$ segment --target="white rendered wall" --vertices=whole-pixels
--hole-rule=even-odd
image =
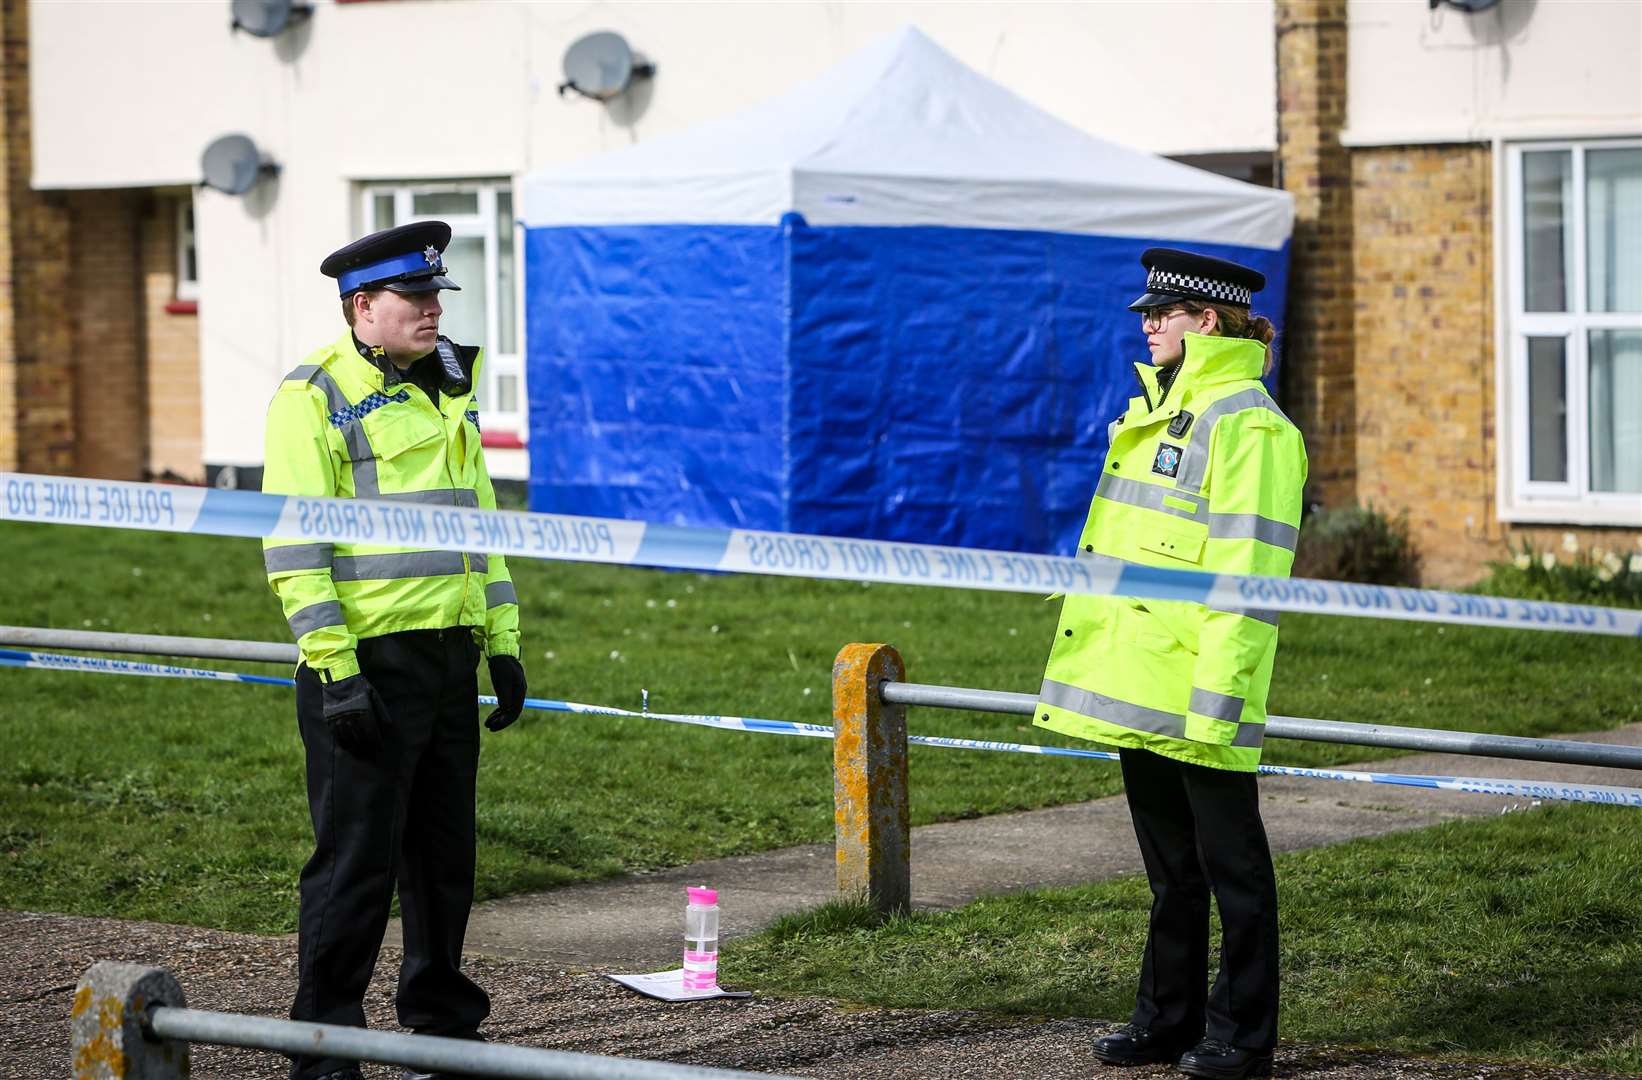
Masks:
[[[1493,8],[1473,15],[1445,6],[1432,10],[1413,0],[1350,0],[1349,15],[1347,130],[1341,138],[1348,146],[1642,134],[1642,4],[1634,0],[1503,0]]]
[[[782,92],[904,24],[915,24],[958,58],[1052,113],[1103,138],[1163,154],[1274,149],[1275,145],[1274,29],[1272,0],[1068,3],[532,3],[507,0],[386,0],[341,4],[319,1],[312,19],[271,41],[229,31],[229,0],[32,0],[30,18],[35,187],[43,189],[152,186],[195,182],[201,149],[217,135],[242,131],[283,167],[277,180],[240,199],[202,190],[196,197],[204,457],[210,464],[259,464],[265,405],[281,375],[342,330],[334,284],[317,273],[320,259],[359,232],[357,184],[366,180],[513,177],[691,126]],[[618,31],[659,66],[656,80],[608,107],[555,93],[568,43],[601,28]],[[1193,37],[1215,46],[1194,52]]]

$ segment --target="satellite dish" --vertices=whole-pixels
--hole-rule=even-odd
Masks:
[[[1433,10],[1444,3],[1470,14],[1480,12],[1493,7],[1497,4],[1499,0],[1429,0],[1429,8]]]
[[[237,31],[242,29],[257,37],[272,37],[278,35],[291,23],[310,16],[313,10],[312,6],[307,4],[295,4],[290,0],[231,0],[232,29]]]
[[[242,133],[221,136],[206,147],[201,162],[203,185],[230,195],[242,195],[249,191],[263,174],[277,172],[279,166],[264,160],[253,141]]]
[[[561,97],[568,89],[594,100],[608,101],[625,91],[635,77],[644,78],[654,74],[655,65],[638,59],[624,38],[616,32],[603,31],[589,34],[572,43],[562,60],[566,81],[557,88]]]

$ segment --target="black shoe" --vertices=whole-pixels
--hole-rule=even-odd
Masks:
[[[363,1080],[363,1074],[357,1066],[348,1066],[317,1077],[315,1080]]]
[[[1131,1024],[1126,1024],[1113,1032],[1098,1039],[1094,1046],[1094,1056],[1103,1063],[1119,1065],[1134,1065],[1158,1063],[1174,1063],[1181,1054],[1182,1044],[1176,1041],[1159,1037],[1146,1028]]]
[[[1205,1039],[1179,1058],[1178,1067],[1186,1075],[1213,1080],[1241,1080],[1252,1077],[1270,1077],[1273,1070],[1273,1052],[1238,1048],[1217,1039]]]

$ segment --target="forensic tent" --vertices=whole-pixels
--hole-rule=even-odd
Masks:
[[[911,27],[865,48],[810,83],[734,116],[524,179],[531,509],[678,524],[726,526],[1068,554],[1093,495],[1111,421],[1137,387],[1132,362],[1148,357],[1137,317],[1125,309],[1145,282],[1138,255],[1150,245],[1183,246],[1258,267],[1269,279],[1255,309],[1281,323],[1292,198],[1103,141],[1059,121],[957,61]]]

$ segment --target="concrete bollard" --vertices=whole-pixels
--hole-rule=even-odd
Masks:
[[[866,901],[880,913],[906,912],[910,907],[910,833],[905,706],[883,703],[879,689],[884,680],[905,681],[904,663],[890,645],[851,643],[839,651],[833,668],[833,695],[835,795],[835,833],[838,889],[841,900]]]
[[[186,1003],[181,987],[170,973],[160,968],[105,961],[88,968],[78,985],[71,1010],[71,1076],[76,1080],[184,1080],[191,1074],[188,1043],[163,1040],[143,1030],[148,1010],[154,1006],[185,1007]]]

